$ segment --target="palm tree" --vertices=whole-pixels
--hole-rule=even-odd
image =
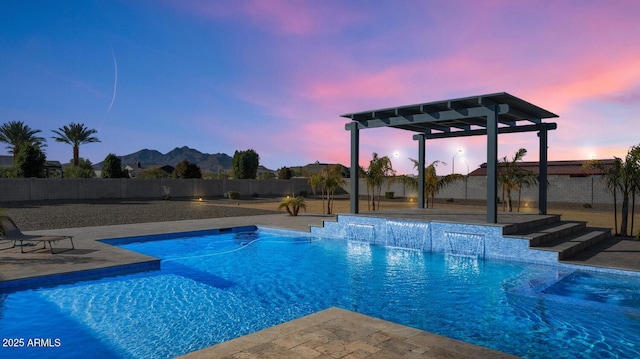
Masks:
[[[521,191],[523,187],[531,187],[537,183],[537,177],[535,173],[531,171],[527,171],[521,168],[517,163],[522,160],[527,153],[526,148],[520,148],[514,155],[511,160],[508,160],[506,156],[501,159],[498,174],[498,180],[501,185],[503,193],[503,200],[505,193],[507,198],[505,202],[506,208],[511,213],[513,209],[512,204],[511,191],[514,190],[518,191],[518,213],[520,208],[520,201]]]
[[[433,209],[434,204],[435,194],[448,185],[453,182],[464,178],[464,176],[460,174],[452,174],[440,177],[437,174],[436,167],[440,164],[446,164],[443,162],[436,160],[424,168],[424,187],[426,204],[426,208],[428,208],[430,196]],[[417,177],[412,177],[402,176],[402,180],[409,188],[418,189],[418,181]],[[414,168],[419,169],[419,161],[409,158],[409,160],[413,162]]]
[[[0,142],[8,144],[7,148],[13,156],[15,163],[15,157],[19,152],[22,145],[33,145],[37,147],[44,147],[46,139],[35,135],[42,131],[32,129],[21,121],[11,121],[0,126]]]
[[[327,208],[326,214],[332,214],[333,210],[333,197],[336,190],[346,183],[342,174],[342,165],[330,165],[323,169],[322,173],[323,179],[323,188],[326,192],[327,198]],[[323,203],[324,206],[324,200]]]
[[[617,194],[620,187],[623,164],[621,159],[617,157],[614,157],[613,165],[608,165],[601,161],[593,160],[587,162],[583,164],[583,168],[588,169],[598,169],[602,174],[602,179],[607,189],[613,194],[614,216],[614,229],[615,235],[619,235],[617,224]]]
[[[378,203],[377,207],[380,211],[380,201],[383,184],[386,178],[388,186],[393,182],[387,179],[395,174],[390,158],[387,156],[380,157],[374,151],[372,160],[370,161],[369,168],[365,171],[362,167],[360,170],[361,174],[365,179],[367,191],[367,200],[368,206],[371,200],[372,206],[369,206],[369,210],[376,211],[376,190],[377,192]]]
[[[57,130],[51,130],[59,137],[51,137],[57,142],[63,142],[73,146],[73,162],[74,166],[78,166],[79,162],[79,146],[83,144],[96,142],[100,142],[99,138],[91,136],[98,132],[93,129],[87,129],[83,123],[77,124],[72,122],[67,126],[62,127]]]
[[[300,209],[304,209],[306,212],[306,204],[303,197],[291,197],[287,196],[287,198],[282,202],[280,204],[278,208],[279,209],[285,208],[287,212],[288,212],[290,216],[297,216]]]
[[[633,235],[634,226],[635,210],[635,201],[636,195],[640,190],[640,145],[636,145],[631,148],[627,156],[627,162],[631,162],[632,170],[632,179],[631,177],[632,184],[631,199],[632,197],[631,214],[631,222],[630,235]],[[640,237],[640,230],[638,235]]]

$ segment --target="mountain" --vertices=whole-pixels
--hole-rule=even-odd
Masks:
[[[211,154],[203,153],[195,149],[184,146],[179,148],[178,147],[165,154],[155,150],[144,149],[134,153],[122,156],[118,156],[121,160],[123,166],[129,165],[135,167],[138,162],[144,167],[151,165],[169,165],[174,166],[185,159],[192,163],[197,164],[203,172],[217,172],[220,170],[227,170],[232,168],[232,157],[226,154],[222,153]],[[102,169],[102,162],[94,164],[94,168]]]

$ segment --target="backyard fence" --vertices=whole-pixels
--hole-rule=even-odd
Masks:
[[[125,199],[129,198],[152,199],[162,198],[166,194],[175,198],[215,198],[226,197],[229,191],[239,192],[241,196],[274,197],[281,196],[307,194],[311,195],[313,191],[307,178],[293,178],[289,180],[282,180],[188,179],[82,179],[20,178],[18,179],[0,179],[0,202],[21,201],[104,199]],[[548,202],[553,203],[596,204],[613,204],[613,197],[598,176],[581,177],[551,176],[548,179]],[[442,199],[486,201],[486,177],[467,177],[452,183],[437,193],[436,198]],[[417,191],[399,182],[395,182],[383,187],[383,192],[393,192],[394,197],[402,198],[417,197]],[[537,207],[538,187],[524,188],[520,197],[524,206]],[[361,179],[360,186],[360,196],[366,195],[366,184]],[[343,188],[345,194],[350,190],[348,178]],[[517,201],[517,193],[513,192],[511,197]]]

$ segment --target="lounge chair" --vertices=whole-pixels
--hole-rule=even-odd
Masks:
[[[44,246],[45,250],[48,242],[52,254],[61,253],[59,252],[54,252],[52,245],[58,243],[59,241],[68,239],[71,243],[71,248],[65,250],[70,250],[75,249],[72,236],[52,236],[30,235],[26,235],[21,232],[11,218],[7,216],[0,216],[0,225],[3,229],[3,233],[0,237],[1,240],[9,241],[13,241],[13,247],[8,248],[14,248],[18,242],[22,253],[25,253],[24,248],[26,246],[24,242],[42,242]]]

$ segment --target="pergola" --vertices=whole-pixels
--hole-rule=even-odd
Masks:
[[[424,193],[425,141],[433,139],[483,135],[487,135],[487,223],[497,223],[498,165],[498,134],[528,132],[537,131],[539,139],[539,214],[547,214],[547,131],[557,129],[557,124],[552,122],[544,123],[542,119],[559,117],[557,115],[505,92],[375,110],[340,115],[351,120],[345,127],[351,134],[351,178],[350,182],[351,198],[350,208],[352,213],[358,213],[359,181],[359,138],[361,129],[384,127],[396,128],[415,132],[413,139],[418,141],[419,174],[418,183],[418,208],[424,208]]]

